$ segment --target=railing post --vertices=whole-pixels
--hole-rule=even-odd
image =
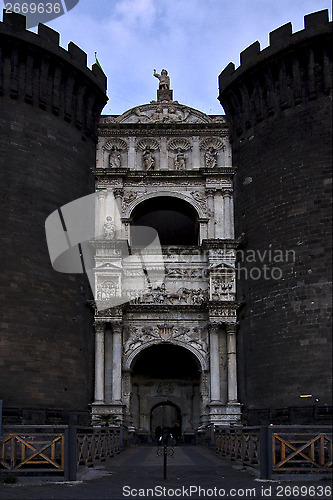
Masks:
[[[0,442],[2,438],[2,401],[0,398]]]
[[[215,445],[215,425],[213,424],[211,424],[210,429],[210,447],[214,447]]]
[[[272,431],[271,427],[264,427],[260,429],[260,479],[271,479],[272,475]]]
[[[65,430],[65,470],[64,472],[65,480],[72,481],[76,481],[77,473],[77,429],[73,427],[67,427]]]
[[[123,450],[124,446],[124,430],[123,425],[120,425],[119,434],[119,446],[120,450]],[[116,428],[114,431],[116,437]]]

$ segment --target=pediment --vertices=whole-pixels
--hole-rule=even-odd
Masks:
[[[134,107],[128,110],[123,114],[118,116],[115,121],[118,123],[210,123],[213,121],[211,117],[200,111],[181,104],[176,101],[164,101],[160,102],[152,101],[152,103]]]
[[[96,269],[101,270],[115,270],[117,271],[122,270],[122,266],[120,266],[110,262],[109,262],[96,266]]]

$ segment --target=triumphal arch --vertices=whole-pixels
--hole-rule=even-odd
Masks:
[[[159,425],[179,425],[184,436],[192,436],[201,431],[210,423],[222,424],[236,422],[240,417],[240,405],[237,398],[235,270],[235,252],[232,178],[234,173],[226,123],[223,116],[208,115],[173,100],[169,76],[164,69],[159,75],[154,69],[154,75],[160,80],[156,100],[130,109],[121,115],[101,117],[95,170],[97,199],[96,224],[101,235],[95,242],[95,286],[98,303],[95,314],[95,399],[92,405],[93,416],[113,413],[131,430],[150,440]],[[136,228],[143,227],[156,229],[161,251],[152,250],[145,262],[158,274],[159,280],[150,280],[143,264],[143,280],[147,277],[145,291],[137,291],[133,284],[141,280],[138,266],[123,266],[125,259],[136,254],[140,241],[134,237]],[[116,299],[127,295],[127,301]]]

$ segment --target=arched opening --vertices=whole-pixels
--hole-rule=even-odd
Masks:
[[[174,438],[177,439],[180,433],[181,436],[182,420],[181,411],[179,407],[170,401],[165,401],[167,402],[158,403],[151,408],[150,423],[151,435],[154,436],[157,442],[160,436],[160,431],[165,427],[169,427],[172,433]]]
[[[200,364],[195,355],[185,348],[169,343],[164,342],[146,348],[139,353],[132,363],[131,372],[132,391],[131,396],[131,412],[133,423],[143,440],[155,440],[156,427],[165,425],[172,427],[179,425],[183,438],[186,434],[186,439],[194,437],[195,432],[199,425],[200,415],[200,385],[201,369]]]
[[[160,239],[161,245],[197,245],[199,234],[198,215],[194,208],[188,203],[183,200],[176,197],[161,196],[148,199],[137,206],[132,213],[132,226],[148,226],[154,228],[158,233]],[[132,241],[132,245],[135,245],[135,241]]]

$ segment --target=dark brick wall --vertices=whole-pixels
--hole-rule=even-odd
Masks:
[[[238,359],[240,400],[251,424],[272,422],[281,423],[311,423],[328,417],[331,404],[332,347],[331,324],[331,194],[332,134],[331,81],[329,77],[332,63],[331,27],[327,17],[327,10],[305,17],[305,30],[292,35],[290,23],[270,34],[271,45],[261,52],[258,41],[241,54],[242,65],[235,71],[230,64],[220,76],[220,100],[225,109],[230,124],[234,164],[237,170],[235,177],[235,211],[236,235],[241,241],[239,255],[238,298],[242,304],[239,312]],[[257,262],[249,262],[255,252]],[[261,263],[258,252],[262,255],[267,254]],[[305,394],[312,398],[299,398]]]
[[[72,415],[71,421],[84,423],[84,413],[92,401],[93,379],[93,316],[86,304],[91,295],[87,279],[82,275],[62,274],[53,270],[49,258],[45,235],[45,221],[49,214],[64,204],[94,191],[94,181],[90,170],[95,164],[95,137],[98,115],[106,101],[104,75],[94,74],[86,68],[83,52],[72,44],[70,54],[56,45],[58,34],[44,26],[40,26],[38,35],[25,31],[22,26],[22,17],[11,14],[0,26],[1,61],[0,134],[1,167],[0,174],[1,189],[0,234],[2,249],[0,291],[1,302],[0,335],[0,394],[7,416],[16,415],[16,421],[39,423],[66,420]]]

